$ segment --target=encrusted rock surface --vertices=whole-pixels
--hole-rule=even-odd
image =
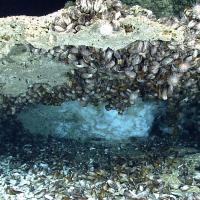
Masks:
[[[122,0],[123,3],[130,5],[134,5],[136,4],[153,11],[154,12],[156,16],[161,17],[166,16],[164,17],[169,17],[173,15],[180,15],[182,11],[183,13],[184,8],[191,7],[191,5],[196,3],[199,1],[193,0],[188,1],[186,0],[182,0],[181,2],[177,0],[153,0],[155,1],[147,0]]]
[[[80,100],[84,105],[88,103],[96,104],[105,103],[108,110],[112,108],[122,111],[134,103],[136,98],[169,100],[182,103],[193,101],[199,94],[199,77],[200,39],[200,21],[199,4],[185,11],[185,16],[181,19],[172,18],[168,19],[156,19],[152,12],[137,6],[130,7],[124,6],[120,1],[100,0],[95,1],[85,0],[77,0],[75,6],[70,6],[55,13],[41,17],[14,16],[0,19],[0,89],[1,93],[0,102],[1,118],[14,114],[24,106],[31,103],[39,103],[55,105],[59,104],[66,100]]]

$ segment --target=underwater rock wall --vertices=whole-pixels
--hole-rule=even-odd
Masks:
[[[168,17],[176,15],[180,15],[180,11],[181,13],[184,9],[192,6],[192,4],[194,5],[199,1],[193,0],[189,0],[191,1],[185,0],[180,1],[178,0],[153,0],[155,1],[147,0],[122,0],[123,3],[130,5],[139,5],[147,9],[152,10],[154,14],[158,17],[164,17],[162,16]]]
[[[106,110],[115,109],[122,113],[129,107],[134,104],[139,97],[145,100],[166,100],[176,106],[184,106],[198,98],[199,91],[200,55],[200,24],[199,4],[195,5],[193,8],[185,10],[183,19],[171,18],[164,18],[156,19],[152,12],[137,6],[129,7],[124,5],[119,1],[99,0],[95,1],[85,0],[77,0],[75,5],[43,17],[29,17],[25,16],[9,17],[0,19],[0,93],[0,105],[1,119],[5,119],[10,115],[14,115],[27,105],[38,104],[58,105],[66,101],[77,100],[83,105],[91,104],[96,105],[105,105]]]

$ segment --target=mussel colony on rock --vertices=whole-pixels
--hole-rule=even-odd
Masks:
[[[92,0],[77,0],[75,6],[71,6],[66,9],[58,16],[56,16],[49,28],[56,32],[71,32],[75,34],[82,29],[82,27],[91,25],[97,19],[107,20],[100,30],[102,37],[107,37],[114,32],[124,28],[126,33],[131,32],[134,27],[124,26],[120,25],[120,19],[130,15],[139,16],[145,16],[161,23],[167,24],[175,29],[185,30],[185,40],[181,45],[175,41],[163,41],[159,40],[145,41],[136,41],[130,44],[124,49],[114,50],[109,47],[105,50],[87,46],[78,46],[64,45],[55,47],[47,51],[43,49],[38,49],[31,45],[27,47],[31,53],[44,56],[68,64],[73,65],[73,69],[66,73],[66,84],[51,88],[48,84],[35,84],[30,86],[27,93],[16,97],[12,97],[0,95],[1,108],[1,119],[5,119],[7,116],[14,115],[26,105],[38,103],[57,105],[67,100],[78,100],[84,105],[90,103],[96,105],[102,103],[106,103],[106,109],[116,109],[122,112],[136,101],[138,97],[145,99],[157,99],[166,100],[180,106],[183,106],[197,99],[200,89],[199,77],[200,71],[200,5],[195,5],[193,8],[185,10],[183,18],[179,19],[175,18],[167,18],[156,19],[152,12],[139,7],[135,10],[131,10],[127,7],[122,5],[120,1],[102,0],[90,1]]]

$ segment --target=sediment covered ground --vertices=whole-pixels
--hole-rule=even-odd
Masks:
[[[127,143],[110,144],[106,142],[92,140],[83,142],[71,139],[60,139],[52,137],[34,136],[20,130],[19,124],[13,121],[3,136],[1,133],[0,160],[0,199],[5,200],[9,199],[14,200],[24,200],[28,199],[33,200],[39,199],[44,200],[48,199],[65,200],[71,199],[94,200],[100,199],[143,200],[155,200],[178,199],[182,200],[195,199],[199,199],[200,187],[200,164],[199,141],[181,140],[177,141],[172,137],[167,135],[160,137],[152,136],[147,139],[132,139]]]

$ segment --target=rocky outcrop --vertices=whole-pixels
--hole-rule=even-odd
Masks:
[[[75,6],[70,6],[55,13],[41,17],[14,16],[0,19],[0,102],[1,118],[14,114],[26,105],[37,103],[57,105],[67,100],[78,100],[84,105],[90,103],[96,105],[104,103],[107,109],[116,109],[122,112],[128,107],[133,104],[138,97],[145,99],[159,99],[184,104],[196,98],[199,92],[200,54],[200,21],[199,5],[185,11],[185,16],[181,19],[172,18],[168,19],[156,19],[152,12],[138,6],[128,7],[122,5],[120,1],[98,0],[94,1],[86,0],[77,0]]]

